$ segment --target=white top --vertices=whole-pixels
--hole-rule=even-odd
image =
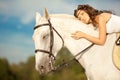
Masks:
[[[110,19],[107,23],[106,25],[107,33],[109,33],[120,32],[120,17],[112,14]]]

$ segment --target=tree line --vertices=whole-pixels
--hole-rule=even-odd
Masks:
[[[10,64],[8,60],[4,58],[0,58],[0,80],[87,80],[86,77],[85,73],[84,73],[85,71],[79,63],[75,60],[71,61],[71,64],[63,67],[56,71],[48,74],[39,74],[35,69],[35,56],[33,55],[31,56],[30,56],[26,62],[21,62],[18,64],[12,63],[14,64]],[[62,50],[60,50],[57,56],[57,61],[56,59],[55,65],[56,65],[60,64],[63,60],[65,61],[70,59],[72,56],[69,51],[65,48],[62,48]]]

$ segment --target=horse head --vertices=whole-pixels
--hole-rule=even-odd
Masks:
[[[61,42],[63,41],[59,40],[61,41],[57,40],[61,38],[57,38],[56,35],[56,34],[53,30],[52,24],[51,24],[49,15],[47,9],[45,9],[44,14],[44,15],[42,18],[41,16],[37,11],[36,16],[36,24],[34,28],[33,41],[34,39],[35,47],[35,54],[36,52],[35,57],[36,64],[35,62],[36,68],[36,70],[40,72],[41,73],[47,73],[54,69],[52,64],[53,64],[56,54],[58,51],[62,46],[63,45],[59,45],[57,44],[62,44]],[[54,38],[55,36],[55,40]]]

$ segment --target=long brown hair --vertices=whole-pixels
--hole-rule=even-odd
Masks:
[[[77,9],[74,10],[74,15],[77,19],[78,18],[77,11],[82,10],[84,10],[89,16],[92,22],[93,26],[97,26],[96,25],[95,17],[100,14],[103,13],[111,13],[112,15],[112,11],[104,10],[98,10],[87,4],[83,5],[78,5]]]

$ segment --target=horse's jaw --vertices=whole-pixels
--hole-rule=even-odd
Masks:
[[[51,56],[51,58],[49,57],[49,55],[46,54],[46,55],[44,55],[45,53],[38,52],[35,54],[35,61],[36,61],[35,67],[36,69],[40,74],[46,74],[48,73],[54,69],[53,65],[52,65],[52,61],[51,60],[54,60],[54,58]],[[44,54],[41,56],[41,54]],[[44,56],[43,56],[44,55]]]

